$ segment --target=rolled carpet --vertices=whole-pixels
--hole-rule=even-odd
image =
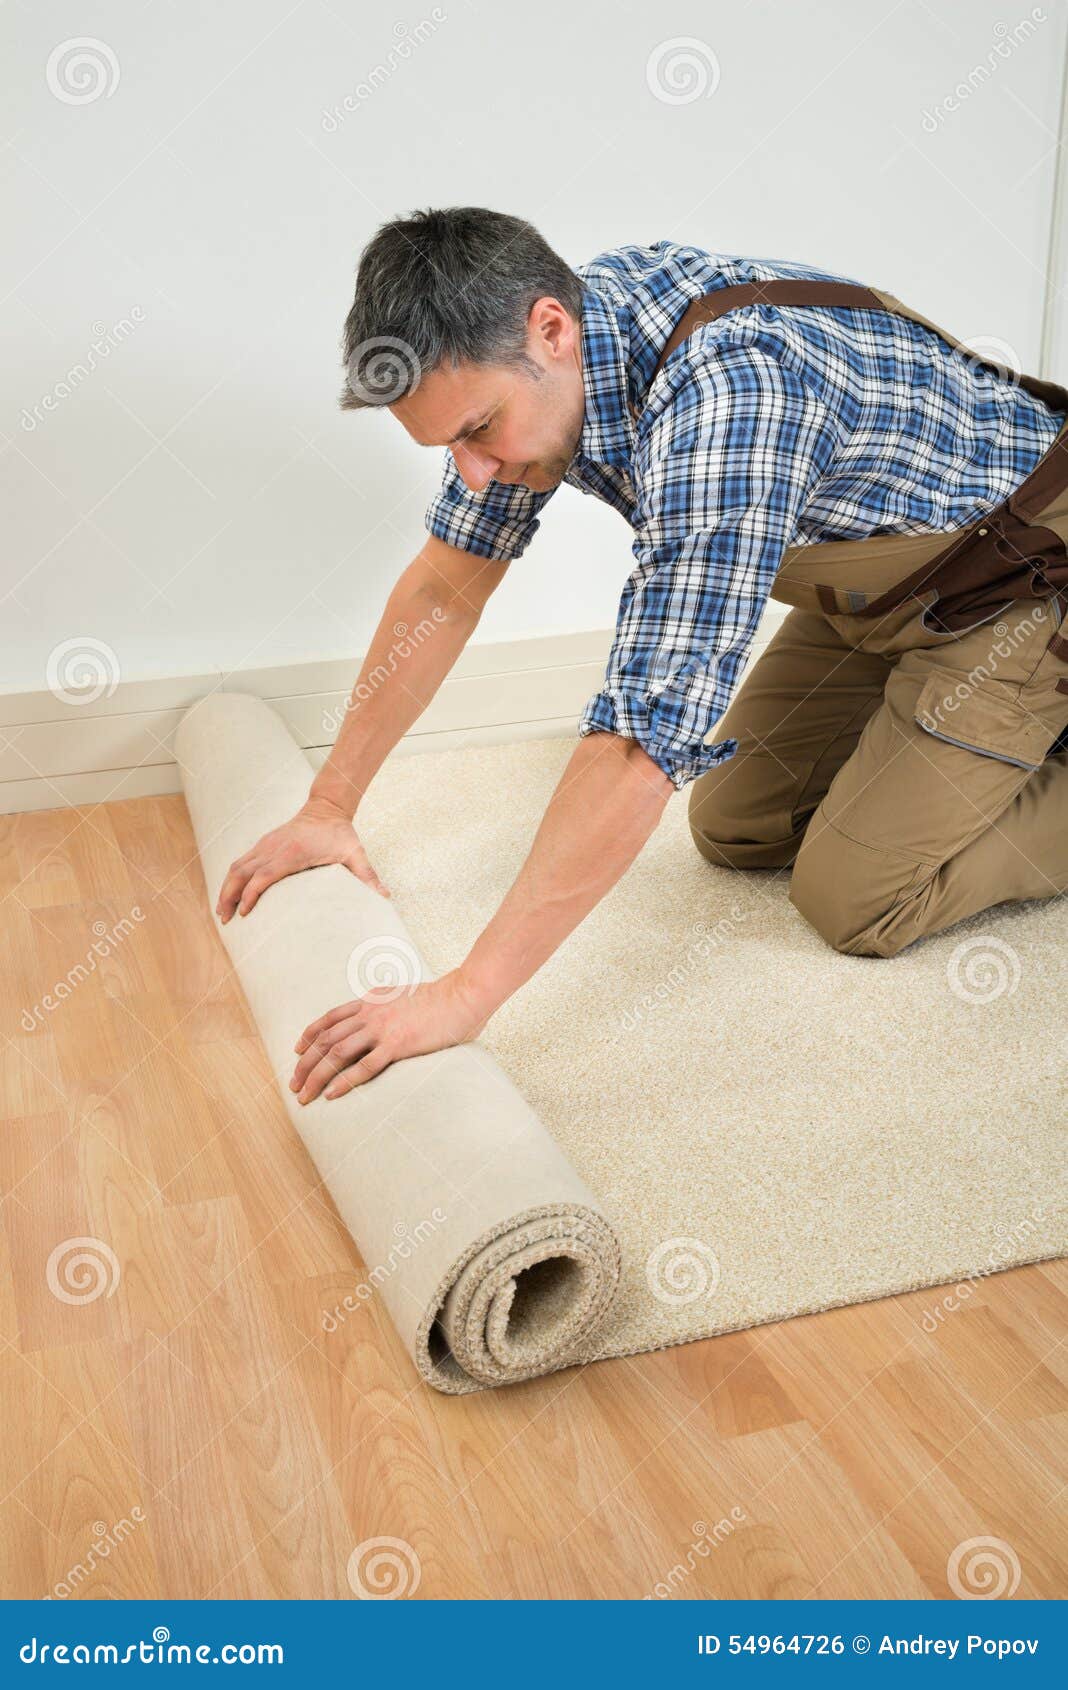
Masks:
[[[298,1035],[316,1016],[379,985],[404,991],[426,974],[417,948],[394,905],[338,864],[290,876],[267,889],[250,915],[219,925],[292,1120],[366,1263],[368,1284],[376,1287],[422,1378],[452,1395],[514,1382],[565,1366],[589,1341],[610,1305],[620,1274],[620,1244],[602,1208],[495,1058],[476,1042],[397,1062],[346,1095],[301,1105],[289,1087]],[[312,769],[281,719],[261,699],[222,691],[197,702],[178,725],[175,747],[212,911],[230,863],[297,811],[307,797]]]

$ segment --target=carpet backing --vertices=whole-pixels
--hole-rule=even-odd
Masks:
[[[297,1035],[317,1014],[392,978],[435,976],[459,964],[516,875],[574,742],[557,739],[395,757],[376,777],[357,817],[361,839],[393,898],[384,900],[337,864],[271,886],[254,912],[221,928],[290,1112],[422,1377],[454,1393],[928,1286],[931,1319],[941,1319],[938,1288],[1068,1251],[1065,1179],[1066,1072],[1062,1007],[1068,999],[1068,905],[1064,899],[998,907],[889,959],[841,956],[825,944],[788,901],[788,873],[710,866],[690,842],[684,791],[673,796],[653,837],[614,889],[528,983],[495,1014],[477,1043],[396,1064],[343,1099],[300,1106],[288,1089]],[[177,749],[212,908],[229,862],[304,802],[311,769],[277,715],[247,695],[215,694],[192,708],[179,729]]]
[[[405,991],[427,973],[397,906],[335,864],[286,878],[267,889],[251,913],[220,926],[292,1120],[360,1250],[368,1271],[365,1284],[381,1297],[421,1376],[441,1390],[456,1393],[522,1379],[564,1364],[579,1338],[597,1325],[618,1283],[620,1247],[600,1205],[492,1055],[472,1044],[406,1059],[344,1096],[301,1105],[289,1087],[297,1037],[316,1016],[379,985]],[[177,730],[176,750],[212,909],[230,863],[297,810],[307,797],[311,769],[280,718],[263,702],[247,695],[216,693],[190,709]]]

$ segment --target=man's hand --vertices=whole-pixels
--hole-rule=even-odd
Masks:
[[[382,896],[391,896],[371,866],[348,813],[328,800],[313,797],[285,824],[263,836],[250,850],[231,864],[219,894],[216,913],[225,925],[236,911],[243,916],[252,910],[264,890],[275,882],[306,869],[331,863],[340,863]]]
[[[431,1052],[474,1039],[488,1020],[454,971],[437,980],[403,988],[387,987],[373,989],[362,997],[336,1007],[308,1025],[294,1048],[300,1057],[289,1085],[304,1105],[324,1091],[327,1098],[339,1097],[377,1074],[398,1059]]]
[[[324,1014],[306,1028],[295,1048],[299,1058],[290,1085],[303,1105],[321,1094],[334,1098],[371,1079],[394,1061],[473,1040],[500,1006],[539,967],[623,873],[653,831],[674,788],[672,782],[636,742],[608,733],[593,733],[578,743],[545,812],[527,859],[508,895],[461,965],[441,979],[412,987],[381,987]]]

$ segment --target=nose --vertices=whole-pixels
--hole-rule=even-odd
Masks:
[[[501,467],[503,461],[464,445],[454,448],[452,453],[458,472],[469,489],[474,492],[479,492],[490,482]]]

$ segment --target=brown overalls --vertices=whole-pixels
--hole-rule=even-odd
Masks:
[[[1068,600],[1068,420],[1028,478],[997,508],[958,530],[790,546],[784,555],[770,596],[793,607],[705,742],[735,737],[739,750],[692,783],[688,816],[699,850],[715,864],[780,869],[794,862],[789,898],[830,944],[852,954],[891,956],[916,940],[1001,901],[1044,898],[1068,890],[1068,749],[1055,744],[1068,725],[1068,640],[1060,630]],[[919,322],[971,357],[968,347],[888,293],[851,284],[779,280],[724,287],[694,302],[676,325],[656,367],[695,329],[739,305],[842,306],[887,310]],[[1068,411],[1068,390],[1022,375],[1022,388],[1057,410]]]

